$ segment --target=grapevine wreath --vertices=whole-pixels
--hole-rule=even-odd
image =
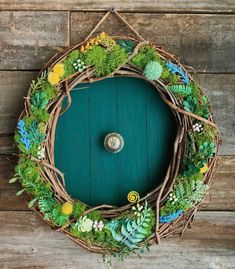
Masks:
[[[214,122],[211,107],[207,98],[197,83],[188,72],[186,66],[182,65],[173,55],[152,43],[145,41],[115,10],[114,13],[133,30],[138,38],[126,37],[111,37],[103,32],[93,37],[94,33],[110,12],[107,13],[83,42],[56,55],[41,71],[36,80],[32,81],[27,97],[24,104],[24,109],[19,119],[15,136],[15,140],[19,150],[19,160],[15,170],[15,176],[9,181],[12,183],[18,180],[24,188],[17,192],[17,196],[26,191],[29,197],[28,206],[33,209],[50,225],[55,229],[63,233],[81,246],[93,252],[123,257],[131,252],[140,253],[151,244],[171,235],[182,234],[193,220],[194,216],[208,189],[217,164],[217,155],[219,140],[219,131]],[[173,156],[162,184],[141,198],[134,190],[128,194],[129,204],[118,208],[110,205],[103,204],[95,207],[91,207],[78,200],[72,199],[66,191],[63,173],[56,168],[54,162],[54,147],[55,133],[58,117],[68,109],[71,102],[70,90],[80,83],[93,82],[116,76],[123,76],[144,79],[153,85],[162,99],[171,109],[174,114],[178,129],[173,151]],[[67,107],[62,109],[62,102],[67,97]]]

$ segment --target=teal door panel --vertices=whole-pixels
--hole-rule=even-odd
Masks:
[[[176,126],[173,114],[167,105],[161,100],[157,91],[152,85],[141,79],[122,77],[116,77],[85,85],[78,85],[71,93],[72,103],[68,111],[59,118],[56,129],[55,150],[55,165],[65,174],[66,188],[71,196],[79,199],[92,206],[104,203],[119,206],[127,203],[126,197],[129,191],[134,190],[139,192],[143,196],[161,183],[163,179],[172,156],[173,145],[176,133]],[[103,146],[104,137],[110,132],[118,132],[123,136],[125,144],[121,152],[114,154],[107,151]]]

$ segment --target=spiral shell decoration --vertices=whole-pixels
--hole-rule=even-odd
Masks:
[[[139,193],[135,191],[132,191],[128,193],[127,198],[130,203],[138,203],[140,199],[140,197]]]

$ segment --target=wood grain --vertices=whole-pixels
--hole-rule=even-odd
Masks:
[[[196,220],[191,230],[187,230],[182,238],[177,237],[163,240],[160,245],[151,246],[151,252],[143,254],[142,259],[137,259],[133,255],[126,259],[124,263],[114,261],[112,268],[145,269],[159,268],[164,269],[172,268],[172,263],[176,269],[190,268],[195,269],[216,269],[221,268],[226,269],[230,269],[234,268],[235,260],[235,213],[221,212],[201,212],[196,215]],[[36,268],[58,268],[62,269],[109,268],[102,260],[102,256],[96,254],[92,254],[77,246],[62,234],[54,231],[37,216],[32,212],[0,212],[0,223],[3,224],[7,222],[7,225],[0,225],[0,235],[1,239],[0,252],[0,268],[25,268],[29,269]]]
[[[67,0],[65,5],[65,2],[61,0],[48,1],[44,0],[21,0],[20,2],[16,0],[6,1],[8,0],[0,0],[0,9],[5,10],[80,10],[78,11],[85,10],[107,10],[114,6],[116,8],[119,10],[141,12],[145,11],[154,12],[217,12],[230,13],[235,11],[235,5],[233,0],[221,0],[211,1],[207,0],[203,1],[183,0],[163,0],[165,1],[155,0],[151,1],[145,0],[138,0],[134,2],[128,1],[107,0],[93,1],[95,0],[90,1],[82,0],[78,1],[74,0]]]
[[[44,64],[57,52],[68,45],[69,32],[68,27],[68,12],[27,12],[1,11],[0,30],[0,63],[1,69],[10,69],[14,70],[19,69],[41,69]]]
[[[161,46],[166,47],[168,51],[177,55],[184,64],[193,66],[197,71],[206,72],[235,72],[234,52],[235,40],[234,36],[235,28],[235,15],[226,15],[190,14],[159,14],[123,13],[122,15],[130,24],[136,30],[147,40],[152,41]],[[97,13],[91,12],[87,13],[79,12],[71,12],[71,43],[75,44],[83,40],[100,19],[104,13]],[[110,16],[99,29],[115,35],[122,35],[128,33],[127,28],[123,26],[117,18]]]
[[[235,74],[199,74],[195,77],[199,82],[206,93],[210,98],[215,114],[217,122],[220,128],[223,141],[223,144],[220,150],[220,154],[225,155],[235,155],[235,78]],[[23,107],[23,97],[26,96],[30,82],[35,77],[37,72],[17,71],[12,72],[10,71],[0,71],[0,78],[1,82],[0,87],[0,136],[0,153],[10,153],[15,152],[15,149],[13,141],[13,136],[6,135],[14,132],[17,119]]]
[[[16,120],[22,111],[23,109],[23,97],[27,96],[27,92],[29,88],[31,82],[36,76],[37,72],[32,72],[4,71],[6,72],[0,71],[0,79],[1,83],[0,88],[0,123],[1,121],[0,130],[0,134],[4,134],[13,133],[16,126]],[[2,146],[8,147],[5,143]]]
[[[201,210],[235,210],[235,184],[234,180],[235,176],[235,157],[229,156],[220,156],[219,166],[212,182],[211,188],[202,206]],[[14,172],[14,166],[16,163],[16,157],[2,156],[0,159],[0,210],[28,210],[27,205],[23,196],[15,196],[17,190],[21,189],[20,185],[16,184],[8,184],[9,179],[13,176]]]

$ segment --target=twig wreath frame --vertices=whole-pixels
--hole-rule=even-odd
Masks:
[[[111,37],[102,32],[97,36],[92,38],[93,34],[107,17],[111,11],[109,11],[96,26],[86,39],[81,43],[54,56],[40,72],[36,81],[32,82],[24,104],[24,109],[19,119],[15,136],[15,140],[20,152],[15,176],[9,181],[12,183],[19,180],[23,187],[16,195],[26,192],[29,196],[29,207],[33,208],[45,221],[55,229],[62,232],[76,243],[88,250],[99,253],[124,256],[132,252],[139,253],[149,245],[171,235],[180,234],[192,223],[195,214],[205,195],[217,165],[217,156],[219,141],[219,132],[214,120],[211,107],[207,98],[199,86],[188,72],[187,67],[181,64],[174,56],[163,49],[143,39],[126,21],[119,13],[113,11],[136,35],[137,39],[130,37]],[[155,87],[163,101],[171,108],[177,122],[178,129],[174,145],[173,156],[162,184],[140,199],[138,193],[130,192],[128,198],[131,203],[118,208],[104,204],[92,208],[79,201],[72,199],[66,191],[63,173],[55,167],[54,158],[54,145],[56,126],[59,116],[66,111],[71,103],[70,91],[79,83],[92,82],[105,79],[114,76],[122,76],[133,77],[147,80]],[[62,110],[62,102],[66,96],[68,101],[66,108]]]

